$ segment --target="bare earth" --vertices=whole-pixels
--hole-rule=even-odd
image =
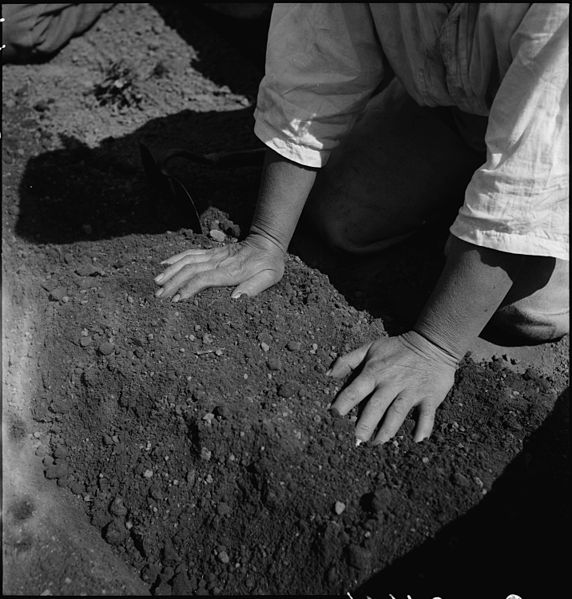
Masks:
[[[410,438],[411,418],[395,440],[380,449],[354,446],[353,417],[334,419],[327,409],[338,388],[323,374],[336,356],[378,336],[404,331],[425,299],[443,261],[434,235],[422,234],[364,263],[333,254],[302,228],[296,237],[283,282],[257,298],[232,302],[229,289],[208,290],[191,302],[172,304],[155,299],[153,277],[162,270],[158,262],[183,249],[217,245],[209,231],[218,230],[228,244],[246,233],[252,215],[260,171],[258,166],[220,168],[177,162],[173,166],[187,185],[200,211],[204,234],[195,234],[171,206],[148,189],[139,158],[139,141],[158,155],[174,145],[202,152],[256,148],[252,115],[261,70],[214,29],[206,16],[177,5],[121,4],[47,64],[3,67],[3,489],[4,595],[220,595],[307,594],[400,597],[547,597],[566,588],[570,521],[568,339],[538,348],[501,348],[480,341],[459,368],[455,386],[438,413],[434,436],[417,446]]]

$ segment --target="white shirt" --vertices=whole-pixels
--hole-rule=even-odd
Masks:
[[[265,76],[261,82],[255,114],[255,134],[268,146],[286,158],[307,166],[321,167],[351,127],[388,72],[388,63],[416,103],[426,106],[455,106],[466,113],[489,116],[485,139],[487,160],[474,174],[466,190],[464,202],[450,231],[459,238],[480,246],[518,254],[549,256],[568,260],[569,136],[568,101],[568,4],[490,3],[371,3],[274,4],[268,42]]]

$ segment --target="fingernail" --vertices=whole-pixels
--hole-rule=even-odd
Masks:
[[[363,443],[364,443],[364,441],[358,438],[356,438],[355,442],[355,446],[358,447]]]
[[[173,297],[172,302],[176,303],[177,302],[181,299],[181,296],[178,294],[177,294]]]
[[[164,290],[163,288],[162,288],[158,290],[155,294],[156,297],[160,297],[163,294]]]
[[[232,299],[240,299],[244,297],[245,298],[249,297],[248,294],[244,293],[245,292],[241,292],[239,293],[233,293],[231,296]]]
[[[332,372],[332,371],[331,367],[330,369],[328,369],[325,373],[326,376],[331,376]]]
[[[161,281],[164,277],[164,275],[163,274],[159,274],[154,280],[157,282]]]
[[[333,416],[337,418],[342,417],[342,415],[338,409],[332,405],[330,405],[329,408],[329,410]]]

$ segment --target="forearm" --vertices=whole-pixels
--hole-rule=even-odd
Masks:
[[[451,236],[446,264],[434,290],[421,312],[413,329],[460,360],[489,321],[508,293],[524,262],[523,256],[501,252],[473,245]]]
[[[250,235],[278,246],[282,251],[286,252],[298,222],[301,213],[315,180],[317,169],[303,166],[286,159],[270,149],[266,153],[259,191],[258,200],[250,231]]]

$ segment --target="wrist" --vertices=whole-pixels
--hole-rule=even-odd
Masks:
[[[464,353],[458,353],[445,346],[441,345],[440,340],[435,340],[415,328],[400,335],[402,342],[410,349],[423,356],[437,361],[440,363],[445,363],[454,368],[456,368],[458,364],[463,357]]]
[[[275,253],[279,251],[282,256],[285,256],[287,252],[287,248],[288,244],[276,236],[269,232],[254,224],[253,224],[245,241],[250,244],[261,250]]]

